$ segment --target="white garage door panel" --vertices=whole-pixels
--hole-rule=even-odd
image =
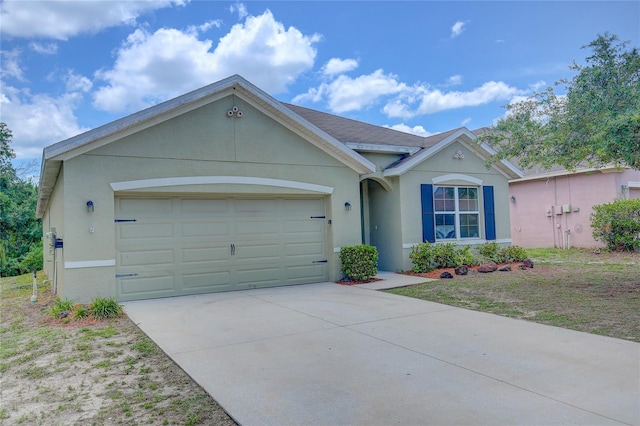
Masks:
[[[187,274],[183,275],[183,283],[182,287],[183,291],[190,293],[222,291],[226,291],[231,289],[230,278],[230,273],[227,271],[221,271],[219,272],[214,272],[195,274]]]
[[[166,297],[174,295],[174,278],[172,274],[161,276],[151,274],[143,277],[119,278],[119,293],[118,297],[123,300],[130,300],[153,297]]]
[[[229,261],[230,253],[229,247],[225,244],[225,246],[201,248],[186,248],[182,250],[182,264],[186,265],[190,264],[194,265],[199,263],[210,264],[218,263],[221,265],[225,265]]]
[[[327,259],[325,206],[323,199],[192,199],[175,197],[171,198],[116,198],[116,220],[125,220],[116,223],[117,271],[118,299],[126,300],[308,283],[326,281],[328,277]]]
[[[156,250],[152,251],[121,252],[119,257],[121,261],[120,265],[125,266],[150,265],[171,266],[174,262],[174,254],[173,250]]]

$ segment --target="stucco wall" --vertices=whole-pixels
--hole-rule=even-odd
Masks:
[[[513,243],[525,247],[565,247],[569,245],[577,247],[598,247],[604,245],[593,239],[589,216],[593,213],[593,206],[613,201],[618,198],[624,198],[626,194],[622,193],[622,184],[640,178],[640,172],[627,170],[623,172],[612,172],[604,173],[598,172],[574,174],[543,179],[510,183],[510,194],[515,197],[515,202],[510,204]],[[562,211],[564,205],[569,212]]]
[[[64,240],[65,231],[64,212],[63,208],[64,204],[64,185],[60,184],[55,187],[50,199],[48,207],[43,218],[43,269],[48,278],[51,282],[52,288],[54,292],[64,293],[65,276],[64,263],[64,247],[57,249],[52,248],[53,241],[53,237],[50,233],[55,229],[56,237]],[[64,168],[61,168],[58,179],[61,183],[64,178]]]
[[[171,177],[232,176],[278,179],[333,187],[333,194],[327,195],[304,189],[275,187],[260,185],[214,184],[140,188],[128,191],[141,194],[181,194],[186,192],[194,195],[235,194],[262,196],[277,194],[326,196],[327,216],[330,221],[327,250],[331,277],[338,279],[341,272],[336,250],[341,246],[361,243],[360,222],[359,175],[348,167],[290,131],[237,97],[231,96],[88,152],[65,162],[64,188],[65,226],[66,297],[84,301],[91,295],[115,296],[115,263],[115,238],[114,213],[114,193],[111,183]],[[243,118],[228,118],[225,112],[234,104],[244,112]],[[85,207],[88,200],[94,201],[95,211],[89,214]],[[346,200],[352,204],[352,210],[347,212],[344,207]]]

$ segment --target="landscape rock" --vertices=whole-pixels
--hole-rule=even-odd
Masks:
[[[501,267],[497,270],[503,272],[507,272],[512,270],[511,265],[505,265]]]
[[[528,258],[523,261],[523,265],[527,268],[533,268],[534,266],[533,261],[530,259]]]
[[[498,268],[497,264],[490,262],[491,263],[484,264],[479,266],[477,270],[478,272],[483,273],[490,273],[496,271]]]
[[[450,272],[446,271],[445,271],[440,274],[440,278],[449,279],[453,278],[453,276]]]
[[[524,270],[529,269],[523,264],[519,266],[519,269]]]
[[[463,276],[468,274],[469,273],[469,269],[468,266],[464,265],[463,265],[455,268],[455,275],[459,275]]]

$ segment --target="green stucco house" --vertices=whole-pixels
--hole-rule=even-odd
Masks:
[[[381,270],[398,271],[411,269],[410,247],[424,241],[477,245],[489,241],[510,243],[508,180],[523,176],[517,168],[505,161],[488,168],[484,165],[492,149],[475,142],[475,134],[463,128],[424,138],[284,103],[236,75],[44,148],[36,216],[43,218],[46,272],[59,296],[84,302],[98,295],[121,301],[340,280],[342,276],[338,254],[341,246],[365,243],[377,246]]]

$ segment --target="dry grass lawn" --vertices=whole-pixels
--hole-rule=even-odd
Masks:
[[[512,317],[575,330],[640,342],[640,253],[602,252],[598,255],[589,250],[530,249],[527,254],[534,260],[534,268],[525,270],[515,269],[509,272],[480,273],[429,282],[415,286],[392,290],[389,292],[445,304]]]
[[[101,321],[89,320],[64,322],[52,319],[48,312],[53,298],[47,286],[42,285],[43,276],[39,276],[38,301],[34,304],[29,303],[32,292],[32,276],[0,278],[0,425],[236,425],[210,396],[175,364],[126,317]]]

